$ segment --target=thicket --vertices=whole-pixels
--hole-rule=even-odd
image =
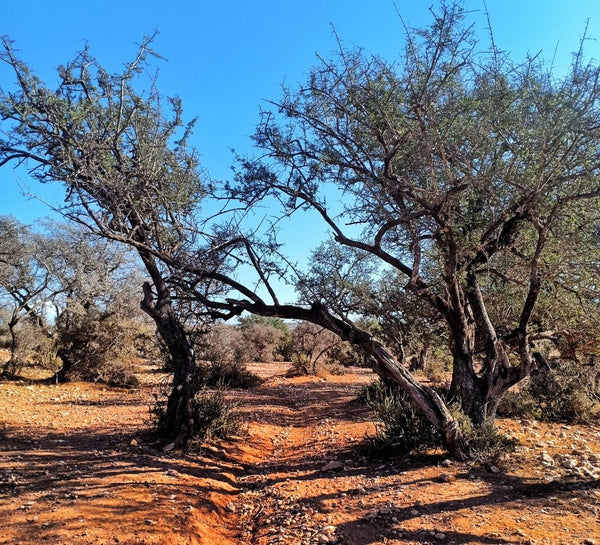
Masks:
[[[407,394],[394,382],[378,379],[363,388],[359,394],[359,399],[367,404],[373,412],[376,426],[376,434],[371,443],[376,450],[404,454],[421,454],[432,449],[445,449],[442,436],[418,410]],[[473,426],[469,418],[461,412],[459,403],[450,404],[453,414],[461,429],[463,443],[462,448],[465,458],[485,464],[500,464],[505,456],[515,448],[516,442],[499,433],[492,425],[477,427]]]
[[[529,378],[518,390],[508,392],[501,401],[498,408],[498,414],[502,416],[538,419],[544,421],[570,423],[592,423],[600,420],[600,362],[594,356],[586,364],[574,361],[565,361],[555,362],[551,369],[541,369],[533,374]]]

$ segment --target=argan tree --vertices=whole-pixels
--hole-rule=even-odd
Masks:
[[[53,273],[52,260],[53,243],[46,237],[35,233],[28,227],[10,217],[0,217],[0,306],[8,311],[6,323],[10,339],[10,356],[2,370],[2,374],[12,376],[24,365],[29,354],[22,349],[27,343],[25,337],[33,332],[40,340],[49,334],[46,325],[46,305],[61,291],[61,287]],[[30,326],[19,331],[19,327],[28,321]]]
[[[57,87],[49,88],[17,57],[9,39],[3,39],[0,59],[14,70],[16,87],[0,90],[0,118],[3,127],[0,139],[0,164],[25,164],[36,179],[43,183],[61,183],[65,190],[65,206],[59,210],[66,218],[84,225],[93,233],[112,240],[126,243],[135,248],[150,280],[143,287],[142,308],[154,321],[168,351],[173,372],[173,385],[162,424],[170,439],[183,445],[193,434],[193,393],[192,379],[195,368],[194,349],[173,302],[175,288],[170,283],[169,264],[157,257],[163,255],[175,256],[193,242],[194,233],[188,236],[185,216],[198,205],[203,191],[196,154],[187,145],[189,126],[183,125],[181,103],[177,98],[164,102],[152,81],[146,81],[147,92],[138,93],[135,89],[136,78],[140,78],[150,56],[149,39],[143,42],[135,59],[118,74],[107,73],[84,48],[70,63],[59,67]]]
[[[585,60],[583,49],[575,54],[569,72],[560,78],[535,57],[516,64],[493,44],[481,53],[460,5],[442,5],[429,28],[408,32],[405,55],[394,63],[343,48],[335,61],[321,61],[301,88],[284,90],[284,97],[264,113],[254,138],[263,158],[246,161],[240,172],[238,189],[249,204],[270,195],[282,203],[282,214],[290,215],[308,209],[318,214],[338,246],[351,248],[375,258],[388,276],[398,278],[395,290],[408,292],[428,305],[444,321],[450,341],[453,363],[452,394],[460,399],[463,410],[477,426],[493,420],[499,398],[534,369],[542,356],[536,349],[536,341],[545,335],[537,313],[545,289],[577,289],[574,271],[586,261],[579,233],[597,229],[597,210],[600,194],[600,67]],[[511,313],[501,313],[503,293],[510,294]],[[415,387],[396,378],[410,394]],[[334,309],[326,297],[319,304]],[[341,201],[344,210],[329,205]]]
[[[561,262],[572,239],[596,221],[589,214],[599,198],[599,67],[584,62],[583,51],[576,55],[568,75],[556,79],[536,58],[516,65],[494,47],[480,55],[459,5],[443,5],[429,28],[408,32],[406,53],[394,64],[342,49],[339,58],[316,67],[303,87],[285,90],[283,99],[263,114],[254,139],[261,158],[242,160],[230,194],[250,208],[268,198],[280,203],[282,217],[310,210],[319,217],[337,245],[370,255],[384,273],[404,279],[397,284],[431,307],[445,322],[454,360],[452,389],[476,426],[492,420],[498,400],[506,390],[524,378],[537,365],[535,316],[543,289],[557,280],[552,263]],[[174,115],[166,117],[153,84],[145,97],[133,91],[133,81],[149,53],[145,43],[139,57],[118,76],[109,75],[84,51],[74,62],[59,70],[60,86],[52,91],[31,75],[6,42],[3,57],[15,70],[19,91],[0,96],[0,113],[5,129],[0,144],[0,166],[10,161],[29,161],[41,182],[62,182],[67,189],[67,215],[107,237],[135,246],[152,280],[145,288],[144,307],[156,322],[176,364],[172,406],[174,430],[193,427],[189,379],[195,357],[172,303],[178,289],[198,303],[198,312],[227,319],[247,311],[256,315],[313,322],[361,348],[378,373],[397,382],[441,434],[452,454],[462,456],[459,427],[441,398],[431,389],[419,383],[382,343],[354,322],[354,315],[341,313],[329,298],[307,298],[294,306],[281,303],[271,277],[285,273],[274,253],[279,248],[272,234],[261,241],[226,223],[209,228],[199,206],[202,191],[194,153],[187,148],[179,101],[172,101]],[[510,288],[518,305],[510,320],[496,312],[499,289]],[[255,280],[242,283],[234,268],[255,271]],[[560,282],[567,287],[571,269],[561,268]]]

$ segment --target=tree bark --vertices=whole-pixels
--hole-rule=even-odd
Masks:
[[[193,402],[195,394],[194,377],[196,370],[195,352],[193,346],[173,308],[167,286],[163,283],[155,284],[156,294],[153,293],[150,284],[146,282],[143,287],[145,293],[140,307],[154,320],[158,331],[168,350],[173,376],[172,388],[167,400],[167,404],[164,413],[160,414],[159,428],[167,441],[172,442],[178,447],[183,447],[193,438],[195,431],[195,423],[193,407]]]
[[[372,369],[381,377],[388,378],[399,385],[422,411],[427,419],[441,434],[449,453],[457,459],[463,459],[462,436],[458,424],[438,394],[432,389],[418,382],[405,367],[397,363],[393,355],[379,342],[368,333],[347,322],[333,316],[319,302],[308,308],[290,305],[267,305],[261,302],[228,299],[225,304],[233,314],[240,314],[244,311],[259,315],[307,321],[321,326],[336,334],[342,339],[363,350],[372,364]]]

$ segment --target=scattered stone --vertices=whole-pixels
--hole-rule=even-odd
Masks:
[[[236,506],[233,502],[229,502],[226,506],[225,508],[228,512],[233,513],[237,512],[236,511]]]
[[[501,472],[500,468],[496,467],[498,466],[491,465],[489,469],[491,473],[497,474]]]
[[[453,463],[452,460],[448,459],[446,459],[442,461],[441,464],[443,467],[450,467],[452,464]]]
[[[166,470],[165,474],[168,476],[175,477],[179,477],[180,475],[180,473],[176,470],[171,468],[167,470]]]
[[[554,460],[548,453],[544,451],[541,456],[541,461],[543,465],[548,466],[552,466],[556,465]]]
[[[379,511],[376,509],[371,511],[364,517],[368,520],[372,520],[376,518],[379,514]]]
[[[155,521],[151,519],[146,519],[144,522],[146,525],[153,526],[157,524],[156,521]]]
[[[440,532],[436,532],[433,537],[437,540],[445,540],[447,536],[445,535],[447,534]]]
[[[175,444],[174,442],[167,445],[162,449],[164,453],[168,452],[170,452],[175,449]]]
[[[136,439],[132,439],[130,443],[131,446],[136,446],[138,445],[138,441]]]
[[[440,476],[440,480],[443,482],[447,483],[455,481],[455,479],[456,479],[454,475],[445,473],[442,473]]]
[[[576,468],[578,464],[576,460],[570,457],[566,457],[562,459],[561,463],[562,467],[566,468],[567,469],[572,469]]]
[[[343,469],[344,468],[344,464],[342,462],[333,460],[335,461],[330,461],[330,462],[321,467],[321,471],[327,472],[330,471],[339,471]]]

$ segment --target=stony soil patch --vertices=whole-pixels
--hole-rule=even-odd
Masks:
[[[373,377],[362,369],[341,377],[285,378],[283,365],[254,366],[268,380],[254,391],[231,393],[241,402],[249,422],[248,436],[212,445],[196,455],[160,451],[147,437],[149,412],[156,375],[144,375],[146,385],[134,392],[81,383],[51,385],[25,381],[0,383],[0,544],[233,544],[248,545],[337,543],[349,545],[410,544],[600,544],[600,427],[553,425],[530,421],[502,420],[499,427],[520,441],[519,450],[500,469],[452,462],[439,452],[422,458],[371,458],[361,446],[366,435],[375,433],[366,408],[355,401],[357,389]]]

